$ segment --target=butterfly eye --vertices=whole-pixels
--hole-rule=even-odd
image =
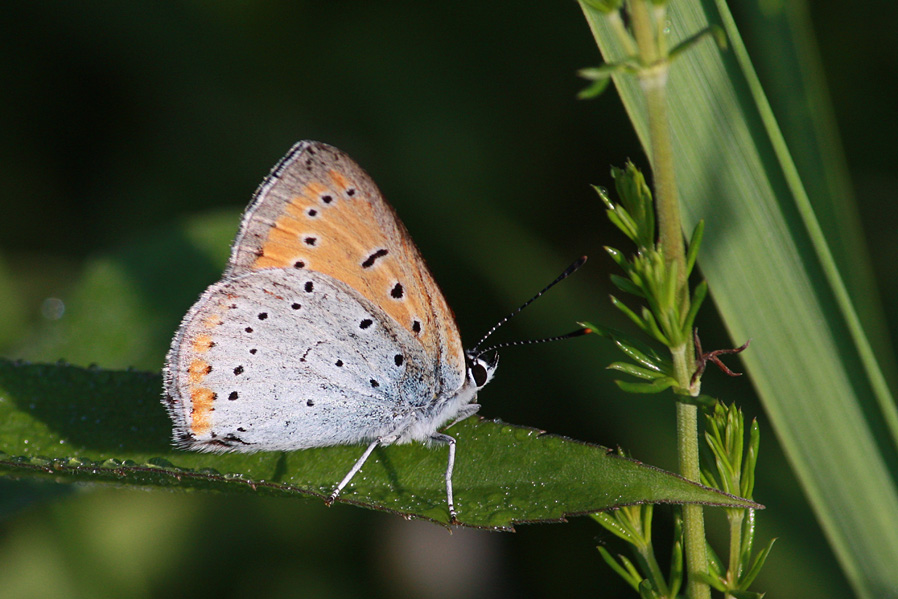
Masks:
[[[478,388],[486,384],[488,380],[488,374],[486,369],[480,362],[475,364],[470,367],[470,372],[473,379]]]

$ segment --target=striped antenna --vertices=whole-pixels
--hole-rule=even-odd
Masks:
[[[544,339],[510,342],[501,344],[482,350],[478,349],[494,332],[554,286],[578,270],[587,260],[587,256],[582,256],[572,264],[553,281],[527,301],[515,310],[510,313],[490,329],[470,351],[471,354],[479,356],[490,351],[505,347],[538,343],[571,338],[592,332],[591,329],[580,329],[568,334]]]

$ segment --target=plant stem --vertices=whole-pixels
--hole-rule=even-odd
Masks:
[[[741,574],[742,544],[742,533],[743,529],[745,512],[738,510],[732,510],[727,513],[730,531],[730,539],[727,578],[729,584],[734,584],[738,581]],[[725,599],[731,599],[731,595],[727,594]]]
[[[696,579],[695,573],[707,571],[706,546],[703,513],[700,505],[688,504],[682,507],[685,542],[684,546],[688,576],[687,583],[687,595],[692,599],[710,599],[710,587]],[[700,480],[699,457],[697,438],[697,406],[682,402],[677,402],[678,445],[680,472],[685,478],[696,481]]]
[[[665,48],[659,44],[650,8],[645,0],[631,0],[629,4],[633,32],[638,46],[642,66],[638,78],[646,100],[654,188],[659,228],[659,244],[669,267],[677,269],[677,301],[682,319],[689,312],[689,298],[685,264],[685,250],[674,169],[674,159],[666,95],[669,67]],[[687,594],[692,599],[710,599],[710,587],[698,580],[696,573],[708,571],[702,506],[686,504],[683,508],[686,564],[688,573]],[[697,406],[678,401],[677,406],[678,449],[680,472],[686,479],[700,481],[698,421]],[[697,395],[699,390],[691,385],[691,378],[694,367],[694,350],[690,333],[681,344],[671,349],[678,386]],[[656,12],[655,19],[664,18]]]
[[[673,149],[668,117],[666,89],[670,64],[658,55],[648,11],[643,0],[635,0],[631,2],[634,33],[638,41],[643,68],[637,77],[646,99],[654,189],[659,228],[659,244],[665,252],[665,259],[668,264],[678,263],[678,290],[682,298],[686,291],[685,252],[676,183],[674,174]],[[688,300],[684,303],[688,310]]]

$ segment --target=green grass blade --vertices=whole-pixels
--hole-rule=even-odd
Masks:
[[[763,96],[723,2],[717,4],[722,14],[712,16],[728,33],[733,51],[722,53],[709,39],[680,56],[672,68],[669,92],[678,179],[687,231],[703,218],[707,224],[699,263],[733,340],[753,339],[751,349],[741,356],[797,475],[851,583],[861,597],[880,597],[885,589],[898,589],[898,494],[890,465],[894,458],[893,439],[877,437],[878,419],[887,423],[894,437],[898,419],[881,371],[836,265],[853,262],[834,258],[774,118]],[[673,44],[708,26],[707,5],[693,0],[672,3],[670,21]],[[643,145],[647,147],[644,107],[634,79],[617,75],[614,80]],[[607,61],[619,60],[620,51],[599,14],[585,7],[585,15]],[[799,173],[806,180],[819,176],[825,166],[818,163],[815,169]],[[866,324],[886,329],[882,323],[868,320]]]

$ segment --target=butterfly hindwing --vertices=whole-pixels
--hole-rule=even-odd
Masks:
[[[355,443],[394,432],[411,413],[434,394],[432,378],[423,375],[429,363],[421,347],[387,315],[331,277],[311,271],[261,270],[224,280],[209,288],[188,314],[169,358],[175,367],[168,383],[175,391],[174,395],[192,399],[170,406],[182,446],[213,451],[282,450]]]

